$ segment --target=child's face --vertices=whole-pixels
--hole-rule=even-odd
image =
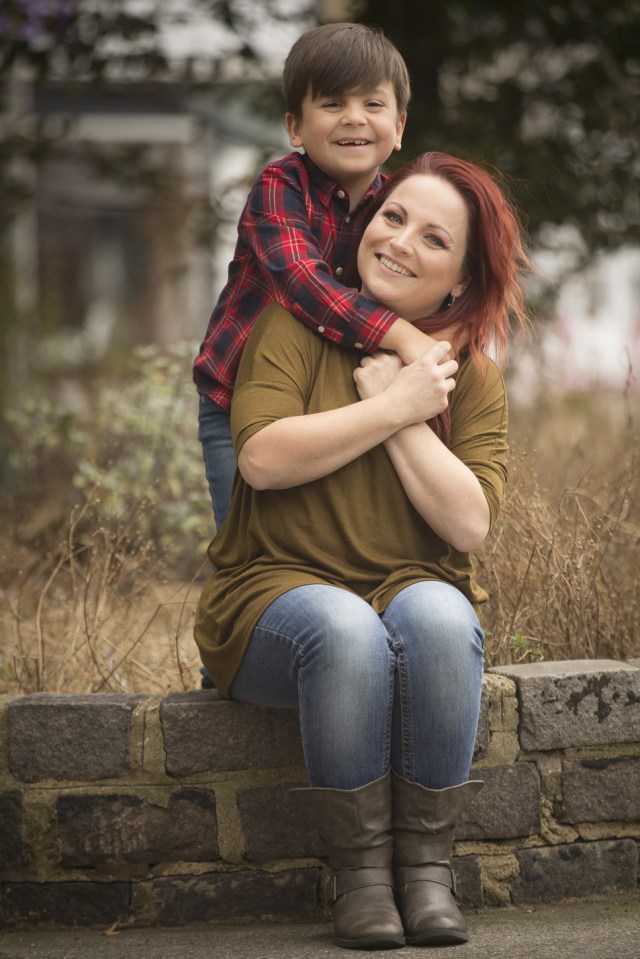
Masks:
[[[367,190],[382,163],[387,160],[393,150],[399,150],[407,114],[398,115],[396,98],[391,83],[384,80],[373,90],[362,93],[350,93],[334,98],[304,96],[301,118],[297,120],[290,112],[286,116],[287,129],[292,147],[302,147],[316,165],[350,192],[352,207]]]
[[[449,293],[459,297],[467,284],[464,267],[467,248],[468,214],[464,199],[449,182],[436,176],[419,174],[400,182],[374,216],[364,233],[358,250],[358,269],[362,282],[362,291],[365,296],[393,310],[409,321],[415,321],[435,312]]]

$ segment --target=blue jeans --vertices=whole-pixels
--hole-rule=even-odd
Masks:
[[[217,529],[221,527],[229,512],[233,481],[237,464],[232,442],[230,426],[230,413],[204,395],[200,395],[198,421],[198,438],[202,447],[206,475]],[[213,688],[214,684],[204,667],[200,668],[202,688]]]
[[[217,528],[221,527],[229,511],[233,481],[236,469],[236,458],[232,443],[230,425],[230,413],[210,400],[207,396],[200,395],[198,422],[198,438],[202,446],[205,469]]]
[[[407,587],[395,597],[380,617],[366,602],[346,590],[326,585],[309,585],[291,589],[272,603],[261,617],[230,691],[232,698],[262,706],[298,709],[305,761],[311,786],[354,789],[381,777],[391,765],[398,773],[429,788],[445,788],[466,781],[473,755],[482,689],[484,635],[472,606],[457,588],[443,582],[425,581]]]

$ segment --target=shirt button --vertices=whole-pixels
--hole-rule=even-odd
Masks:
[[[340,266],[336,268],[335,273],[336,276],[341,276],[343,273],[343,268]]]
[[[319,326],[317,329],[319,333],[324,333],[325,331],[325,327],[323,326]]]
[[[351,221],[351,216],[349,215],[348,214],[345,218],[345,222],[348,223],[352,222]]]
[[[336,192],[336,196],[341,199],[344,199],[346,195],[344,190],[343,192],[341,189]]]
[[[363,349],[363,344],[357,342],[357,343],[354,344],[354,348],[359,349]]]

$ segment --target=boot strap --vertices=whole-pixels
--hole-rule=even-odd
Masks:
[[[398,867],[395,871],[396,886],[401,887],[412,882],[421,881],[435,882],[448,888],[455,897],[457,893],[455,876],[449,862],[433,862],[420,865]]]
[[[334,874],[327,890],[327,901],[333,904],[339,896],[357,889],[372,886],[381,885],[393,887],[393,875],[390,868],[372,868],[346,869]]]
[[[424,863],[430,863],[449,859],[452,852],[454,836],[454,829],[436,834],[397,831],[394,835],[394,860],[397,865],[407,866],[420,865]]]
[[[346,869],[353,869],[375,867],[389,868],[392,864],[393,852],[392,841],[390,837],[385,843],[367,848],[357,848],[349,849],[333,847],[329,847],[329,862],[333,871],[338,873]],[[432,858],[448,858],[445,856],[431,857]]]

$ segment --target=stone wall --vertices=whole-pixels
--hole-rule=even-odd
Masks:
[[[304,823],[287,795],[292,786],[306,783],[295,713],[259,709],[222,700],[212,691],[192,691],[159,699],[142,695],[33,695],[0,697],[0,917],[6,923],[29,921],[100,924],[127,922],[167,924],[235,919],[315,919],[326,915],[322,894],[327,872],[317,838]],[[640,821],[640,662],[577,661],[504,667],[487,672],[472,776],[487,783],[458,828],[454,864],[461,902],[472,909],[490,905],[526,905],[637,889]]]

